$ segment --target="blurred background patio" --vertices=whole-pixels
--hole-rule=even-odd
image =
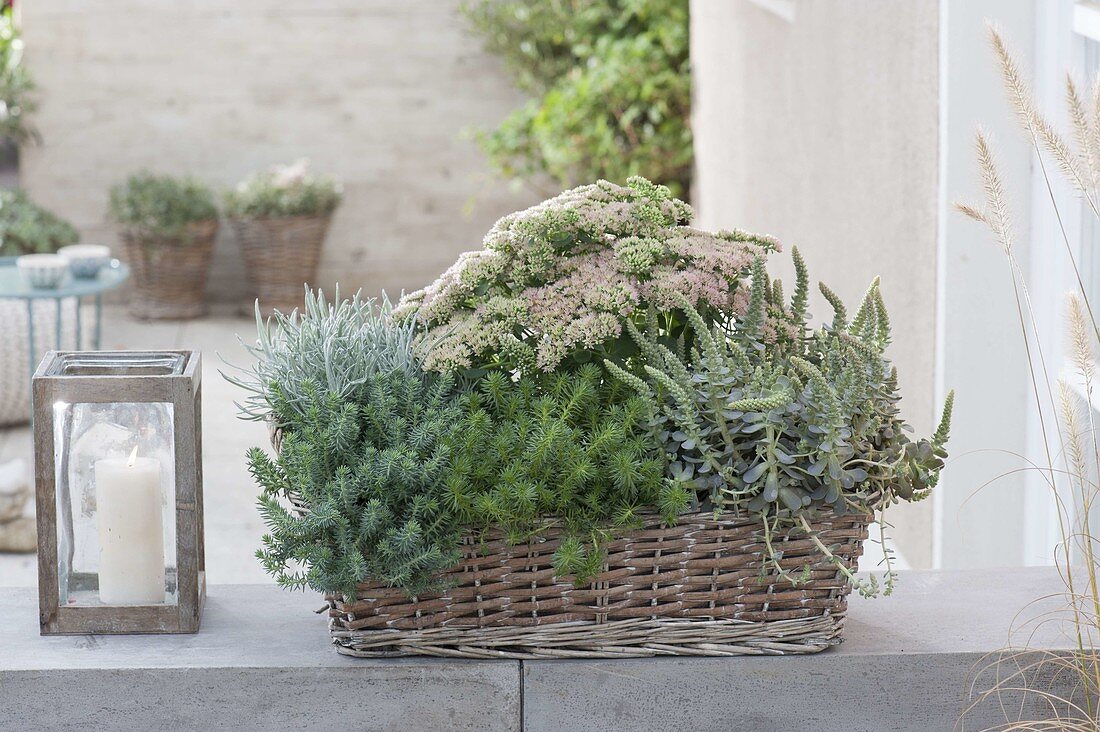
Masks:
[[[975,192],[970,135],[979,120],[996,133],[1020,203],[1044,194],[1030,173],[1031,151],[1015,130],[984,40],[984,20],[997,20],[1014,40],[1041,97],[1059,95],[1061,68],[1095,74],[1097,11],[1093,3],[1070,0],[954,0],[948,2],[853,0],[671,0],[548,3],[366,0],[196,2],[39,0],[17,3],[13,13],[22,37],[22,65],[35,84],[25,95],[27,135],[13,134],[5,180],[77,228],[82,242],[120,248],[117,228],[107,219],[109,188],[137,171],[192,177],[215,189],[228,189],[251,173],[307,157],[314,171],[341,180],[344,196],[328,229],[314,283],[326,289],[396,294],[425,285],[480,239],[497,218],[571,184],[638,173],[672,185],[696,206],[699,225],[765,231],[805,252],[812,276],[830,282],[845,300],[856,299],[878,273],[898,336],[892,352],[902,377],[906,414],[919,433],[928,433],[946,388],[958,389],[953,461],[935,498],[893,512],[895,540],[905,565],[917,568],[1042,564],[1051,561],[1054,527],[1049,496],[1024,472],[983,487],[1039,449],[1027,398],[1026,367],[1011,309],[1011,287],[998,252],[949,208],[952,201]],[[267,440],[263,426],[235,419],[235,389],[220,378],[218,352],[235,364],[247,362],[235,336],[253,337],[240,243],[228,225],[217,236],[206,297],[208,316],[182,321],[136,321],[127,310],[130,289],[111,297],[104,318],[104,348],[195,348],[204,352],[204,460],[209,580],[214,583],[268,581],[251,554],[262,531],[243,450]],[[1062,260],[1020,253],[1038,298],[1058,298],[1068,275]],[[0,555],[0,585],[35,583],[33,555]],[[0,462],[31,456],[29,429],[18,425],[0,430]],[[1020,228],[1046,236],[1053,223],[1039,215],[1025,217]],[[1075,244],[1094,236],[1068,223]],[[26,328],[6,319],[0,329]]]

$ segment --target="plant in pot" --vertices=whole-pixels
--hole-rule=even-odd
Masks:
[[[113,187],[110,193],[109,215],[119,225],[124,255],[133,272],[134,292],[130,300],[130,312],[140,319],[186,319],[200,316],[206,312],[205,290],[218,227],[217,213],[213,193],[204,185],[192,179],[140,172]]]
[[[62,247],[77,243],[79,236],[77,230],[68,222],[36,204],[22,190],[0,189],[0,258],[13,258],[30,254],[52,254]],[[0,425],[26,422],[30,416],[31,405],[29,385],[28,330],[30,326],[27,305],[22,300],[0,300],[0,315],[5,325],[0,330]],[[30,311],[33,315],[35,331],[35,350],[40,353],[56,346],[57,311],[55,303],[46,298],[32,303]],[[75,317],[76,299],[62,302],[61,337],[65,343],[75,342]]]
[[[302,305],[303,286],[314,281],[324,241],[333,212],[341,200],[340,186],[335,180],[310,175],[307,161],[302,159],[289,166],[278,166],[247,178],[225,196],[226,212],[242,249],[250,291],[249,306],[258,298],[262,311],[269,312],[277,309],[287,313]]]
[[[276,452],[250,451],[250,469],[264,490],[259,505],[269,531],[257,556],[283,586],[319,589],[329,599],[332,636],[340,652],[363,657],[419,653],[478,658],[641,656],[659,654],[812,653],[839,642],[846,599],[853,586],[868,596],[892,587],[853,575],[873,514],[897,500],[920,500],[935,486],[944,459],[951,402],[935,435],[913,441],[897,411],[897,380],[884,354],[890,327],[876,282],[851,320],[840,301],[823,287],[837,311],[831,323],[814,329],[807,313],[808,275],[796,253],[797,280],[789,302],[764,268],[765,257],[779,246],[772,238],[736,231],[709,233],[688,226],[692,210],[663,187],[635,177],[624,187],[600,180],[503,219],[487,235],[484,249],[465,255],[435,283],[404,298],[398,307],[310,296],[304,314],[260,320],[254,367],[231,379],[248,391],[243,414],[273,424]]]
[[[69,222],[31,201],[24,191],[13,189],[0,189],[0,256],[6,257],[42,253],[52,253],[63,247],[78,242],[79,234]]]

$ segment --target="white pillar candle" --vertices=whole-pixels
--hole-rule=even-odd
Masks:
[[[137,447],[128,458],[104,458],[95,462],[96,520],[100,554],[99,591],[101,601],[108,604],[151,604],[164,602],[165,590],[162,503],[160,482],[161,464],[156,458],[137,457]]]

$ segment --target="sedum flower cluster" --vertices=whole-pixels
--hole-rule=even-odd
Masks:
[[[693,213],[688,205],[672,197],[667,188],[633,177],[625,187],[603,181],[572,189],[531,208],[502,218],[486,236],[483,249],[462,255],[436,282],[403,298],[397,310],[398,316],[415,314],[425,329],[422,337],[426,367],[434,371],[498,367],[549,372],[561,367],[607,357],[629,355],[634,346],[624,333],[624,323],[650,307],[671,312],[682,297],[704,312],[737,313],[747,307],[747,297],[740,286],[754,260],[779,247],[772,238],[738,231],[709,233],[685,225]]]

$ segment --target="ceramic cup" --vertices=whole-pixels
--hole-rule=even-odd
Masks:
[[[35,289],[56,289],[61,283],[69,269],[69,261],[60,255],[50,254],[31,254],[18,257],[16,261],[17,268],[25,282]]]
[[[110,249],[106,246],[89,244],[76,244],[59,249],[58,254],[67,260],[68,266],[74,277],[85,279],[95,278],[101,269],[109,263],[111,255]]]

